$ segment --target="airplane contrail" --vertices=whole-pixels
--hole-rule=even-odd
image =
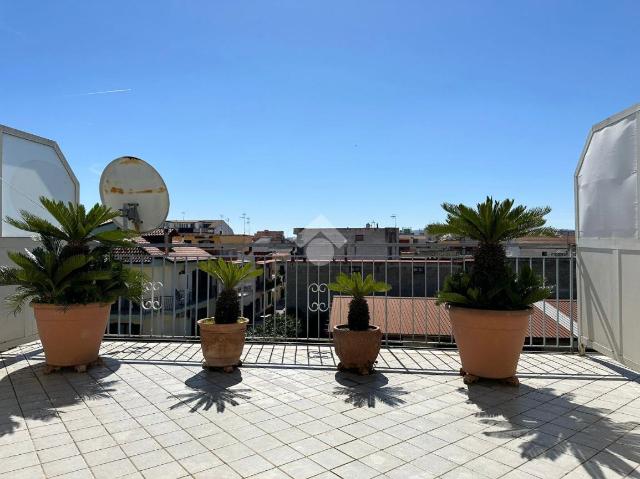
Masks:
[[[99,95],[106,94],[121,93],[125,93],[133,91],[133,89],[129,88],[125,89],[118,89],[102,91],[91,92],[78,94],[74,96],[80,96]]]

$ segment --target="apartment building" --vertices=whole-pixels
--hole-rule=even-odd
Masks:
[[[369,258],[392,259],[399,257],[399,229],[394,227],[380,227],[376,224],[367,223],[364,228],[294,228],[296,251],[296,255],[310,257],[314,256],[314,252],[318,252],[321,260]]]

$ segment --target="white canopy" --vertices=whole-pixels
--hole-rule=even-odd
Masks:
[[[640,369],[640,260],[640,178],[638,174],[640,159],[640,103],[592,127],[575,173],[578,306],[580,322],[580,340],[583,345],[594,348],[635,369]]]

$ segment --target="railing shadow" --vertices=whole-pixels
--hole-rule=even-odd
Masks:
[[[616,421],[609,416],[610,410],[587,406],[573,401],[574,397],[572,393],[558,394],[551,388],[532,388],[522,384],[515,396],[500,404],[486,400],[487,389],[473,387],[459,389],[468,393],[468,401],[482,409],[475,415],[490,428],[481,434],[489,437],[518,440],[521,458],[532,459],[538,457],[556,461],[564,455],[570,455],[579,460],[586,473],[592,478],[601,479],[612,477],[611,469],[624,476],[634,468],[629,465],[640,463],[640,421]],[[518,401],[518,396],[525,396],[530,393],[539,399],[545,398],[542,405],[548,404],[548,409],[558,411],[566,411],[550,422],[527,416],[527,407],[514,415],[504,416],[500,411],[500,405],[513,411],[513,401]],[[602,455],[601,451],[610,452]]]
[[[344,401],[359,408],[366,406],[370,408],[375,408],[378,402],[388,406],[397,407],[407,402],[401,397],[409,393],[401,387],[393,386],[386,386],[389,382],[388,378],[379,372],[372,375],[363,377],[351,373],[343,372],[337,372],[334,379],[341,385],[334,388],[334,395],[339,396],[345,396]]]
[[[91,368],[88,373],[78,373],[69,371],[55,372],[45,376],[42,372],[44,363],[33,366],[26,366],[0,378],[0,437],[13,433],[21,429],[26,429],[25,421],[33,420],[45,423],[64,417],[64,409],[87,401],[110,398],[110,394],[115,391],[114,386],[117,382],[104,379],[113,374],[120,366],[117,362],[111,361],[108,366],[100,366]],[[69,378],[75,379],[70,382]]]
[[[232,389],[242,382],[242,375],[240,370],[236,369],[233,373],[223,373],[207,371],[203,370],[185,381],[185,385],[194,391],[180,394],[175,394],[170,397],[179,399],[179,402],[169,407],[171,410],[183,407],[188,407],[190,412],[196,412],[200,410],[209,411],[214,405],[217,413],[223,413],[227,406],[238,406],[241,401],[247,401],[251,399],[249,393],[251,389]]]

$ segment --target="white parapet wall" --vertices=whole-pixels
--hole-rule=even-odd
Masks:
[[[640,163],[640,103],[592,127],[575,173],[578,309],[580,321],[580,341],[585,346],[594,348],[636,370],[640,370],[640,179],[638,169]]]
[[[31,234],[17,229],[5,222],[5,217],[17,217],[21,209],[42,216],[49,217],[48,213],[40,206],[38,200],[40,196],[77,203],[79,198],[79,183],[56,142],[22,131],[0,125],[0,209],[2,220],[0,224],[0,266],[7,266],[12,264],[7,256],[7,251],[30,249],[36,246]],[[3,300],[11,292],[12,288],[0,286],[0,351],[37,338],[37,332],[31,307],[26,306],[21,313],[15,315],[8,310]]]
[[[13,287],[0,287],[0,299],[2,302],[0,305],[0,352],[23,343],[38,339],[37,330],[32,308],[26,304],[20,313],[14,314],[12,310],[5,304],[4,299],[16,289]],[[7,251],[24,251],[25,248],[30,249],[37,245],[32,238],[0,238],[0,266],[14,265],[7,256]]]

